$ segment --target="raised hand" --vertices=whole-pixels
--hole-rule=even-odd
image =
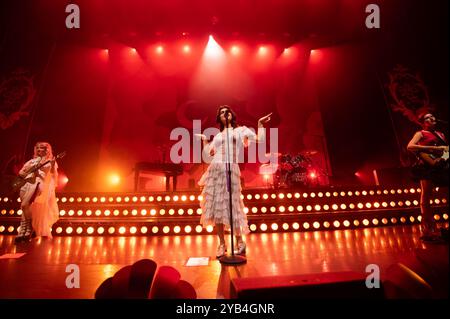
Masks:
[[[260,118],[258,121],[259,124],[264,124],[270,121],[271,117],[272,113],[273,114],[272,112],[270,113],[269,114],[265,116]]]

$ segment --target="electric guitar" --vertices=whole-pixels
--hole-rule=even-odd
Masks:
[[[447,161],[448,163],[449,155],[449,151],[444,151],[440,154],[433,154],[429,153],[421,152],[418,153],[418,157],[422,159],[425,163],[432,167],[436,166],[441,165]]]
[[[35,172],[52,161],[53,160],[49,160],[45,162],[36,166],[34,166],[25,173],[25,177],[20,176],[15,177],[12,183],[11,184],[12,191],[15,192],[19,190],[23,186],[27,183],[35,184],[36,176],[34,173],[31,177],[26,178],[26,175],[27,176]],[[65,150],[64,152],[58,154],[55,158],[55,160],[58,159],[63,158],[66,154]]]

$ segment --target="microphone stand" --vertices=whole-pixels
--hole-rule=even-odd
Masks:
[[[229,140],[229,128],[228,130],[229,123],[228,116],[228,112],[225,113],[226,129],[227,151],[228,153],[226,163],[227,189],[229,193],[229,202],[230,218],[231,240],[231,255],[225,255],[219,258],[220,263],[227,264],[241,264],[246,263],[247,259],[243,256],[234,254],[234,237],[232,205],[232,194],[231,171],[230,149]]]

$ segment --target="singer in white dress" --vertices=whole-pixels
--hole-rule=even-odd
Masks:
[[[20,226],[18,230],[18,235],[15,239],[15,243],[29,240],[33,235],[47,237],[51,238],[51,227],[59,219],[59,211],[56,199],[55,191],[57,183],[57,164],[53,156],[51,145],[46,142],[37,142],[34,148],[34,154],[32,159],[25,163],[19,173],[27,182],[21,187],[20,192],[21,207],[22,213]],[[33,169],[44,163],[47,163],[34,172],[30,173]]]
[[[201,178],[198,184],[202,187],[200,206],[202,210],[201,223],[203,227],[211,226],[215,226],[219,240],[219,245],[217,249],[216,257],[219,258],[224,255],[227,250],[224,237],[224,230],[230,230],[229,187],[227,181],[227,174],[226,165],[230,162],[232,203],[233,229],[237,244],[236,254],[245,254],[246,246],[242,236],[249,233],[248,223],[241,194],[242,189],[241,185],[239,164],[242,153],[241,145],[248,145],[248,142],[265,142],[264,124],[268,122],[272,113],[259,119],[258,124],[258,132],[257,134],[245,126],[238,126],[236,120],[236,116],[229,106],[225,105],[218,108],[216,120],[220,127],[220,131],[209,144],[206,139],[206,136],[202,135],[204,147],[204,151],[211,155],[212,159],[206,171]],[[229,139],[229,144],[226,143],[227,135]]]

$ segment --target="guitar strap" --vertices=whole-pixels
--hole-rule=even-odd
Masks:
[[[434,131],[431,131],[432,134],[437,137],[439,141],[442,145],[443,146],[447,146],[448,144],[441,136]]]

